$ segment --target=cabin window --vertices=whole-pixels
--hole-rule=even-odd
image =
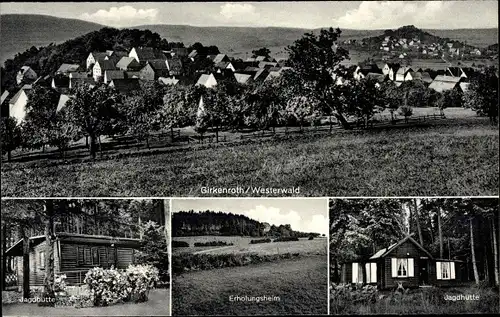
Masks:
[[[92,264],[91,251],[89,247],[85,247],[84,250],[84,264],[89,265],[91,265]]]
[[[455,263],[453,262],[436,262],[436,269],[437,279],[444,280],[456,279],[455,272]]]
[[[365,266],[366,274],[367,274],[366,278],[366,282],[369,283],[376,283],[377,281],[377,267],[376,263],[366,263]]]
[[[40,253],[39,251],[39,268],[45,268],[45,251],[41,251]]]
[[[92,253],[92,265],[98,265],[100,264],[99,257],[99,249],[96,247],[94,247],[91,249]]]
[[[414,259],[412,258],[392,258],[391,261],[392,277],[406,278],[407,277],[414,277]]]

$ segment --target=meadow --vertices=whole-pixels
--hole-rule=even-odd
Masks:
[[[190,248],[172,248],[173,254],[186,252],[198,254],[226,254],[231,253],[235,254],[242,253],[256,253],[262,255],[267,255],[287,253],[316,254],[326,254],[327,242],[326,238],[317,238],[313,240],[309,240],[306,238],[300,238],[299,241],[283,242],[276,242],[256,244],[250,244],[250,240],[258,239],[254,237],[224,236],[192,236],[188,237],[174,237],[173,240],[190,242]],[[207,242],[210,241],[224,241],[228,243],[232,243],[235,244],[231,246],[213,247],[193,247],[194,243],[199,242]]]
[[[76,159],[71,160],[57,159],[1,164],[1,188],[3,197],[83,196],[200,196],[202,187],[209,186],[226,188],[239,186],[272,187],[279,188],[300,187],[300,196],[403,196],[414,195],[429,196],[498,195],[499,164],[498,127],[490,125],[487,118],[477,117],[467,117],[424,122],[410,126],[401,125],[363,130],[348,131],[336,129],[331,133],[325,132],[282,135],[269,138],[250,139],[239,142],[213,143],[178,150],[168,149],[138,153],[134,150],[114,156],[101,158],[95,161]],[[240,196],[257,195],[251,191]],[[209,194],[213,196],[224,196],[224,194]]]
[[[399,294],[389,291],[380,291],[372,289],[353,291],[348,293],[332,290],[330,298],[330,315],[362,315],[385,314],[405,315],[426,314],[444,315],[465,314],[499,314],[498,291],[490,288],[473,286],[466,287],[440,288],[434,287],[428,288],[410,289],[408,293],[403,294]],[[478,296],[479,300],[452,300],[461,295],[474,295]]]
[[[172,315],[260,315],[327,314],[327,262],[325,256],[312,256],[296,259],[284,260],[272,263],[265,263],[241,267],[234,267],[195,272],[179,275],[174,275],[172,287]],[[273,297],[273,301],[250,302],[240,301],[231,301],[229,296],[266,296]]]

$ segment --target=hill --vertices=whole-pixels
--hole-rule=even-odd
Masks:
[[[9,14],[0,16],[0,36],[1,40],[0,51],[0,63],[3,64],[7,58],[12,58],[18,53],[23,52],[33,46],[39,47],[48,45],[51,43],[57,44],[84,34],[100,29],[105,26],[98,24],[75,19],[67,19],[44,15],[31,15]]]
[[[307,237],[310,235],[319,236],[319,234],[307,233],[294,231],[289,224],[277,226],[259,222],[246,216],[231,213],[210,211],[196,212],[191,210],[173,213],[172,220],[172,236],[176,237],[187,236],[218,235],[226,236],[231,235],[239,235],[257,237],[271,236],[288,237]]]

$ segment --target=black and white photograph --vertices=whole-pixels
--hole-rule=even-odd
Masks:
[[[415,198],[407,199],[391,198],[387,199],[331,199],[329,208],[330,222],[330,315],[419,315],[499,314],[499,298],[499,251],[498,246],[499,198]]]
[[[215,198],[211,199],[172,199],[172,315],[214,315],[219,316],[242,315],[248,316],[259,315],[326,315],[328,307],[328,262],[327,258],[328,242],[328,200],[324,198],[251,199],[239,198],[230,199]]]
[[[2,197],[182,197],[249,196],[253,197],[468,196],[497,196],[499,187],[498,80],[498,1],[315,1],[265,2],[78,2],[2,2],[0,7],[1,119],[2,160],[1,185]]]
[[[170,200],[126,199],[105,200],[77,199],[48,199],[24,200],[2,200],[2,316],[170,316]]]

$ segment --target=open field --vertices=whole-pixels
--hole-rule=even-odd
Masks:
[[[289,253],[314,254],[326,254],[327,242],[327,238],[317,238],[313,240],[309,240],[306,238],[302,238],[298,241],[284,242],[277,242],[254,244],[250,244],[251,240],[260,239],[256,237],[222,236],[192,236],[188,237],[172,237],[173,240],[190,242],[190,248],[172,248],[173,254],[186,252],[193,253],[222,254],[235,253],[255,253],[263,255]],[[193,247],[195,242],[206,242],[208,241],[223,241],[233,243],[233,246],[211,247]]]
[[[487,118],[470,118],[423,123],[417,126],[348,131],[338,130],[331,134],[325,133],[286,136],[229,144],[208,145],[203,147],[156,154],[125,156],[91,162],[56,160],[37,162],[2,164],[2,192],[4,197],[79,196],[199,196],[203,186],[226,187],[247,186],[285,188],[300,185],[300,196],[334,196],[455,195],[498,195],[498,127],[490,125]],[[250,190],[240,195],[258,196]]]
[[[438,288],[434,287],[430,288],[422,288],[409,290],[408,294],[400,295],[396,295],[390,291],[377,291],[370,296],[361,293],[357,296],[348,298],[343,296],[330,296],[330,315],[366,315],[381,314],[410,315],[422,314],[443,315],[466,314],[499,314],[498,291],[486,288],[480,288],[472,286],[470,287]],[[452,300],[461,295],[476,295],[480,300]]]
[[[143,303],[131,303],[119,304],[106,307],[88,307],[84,308],[64,307],[39,307],[37,304],[23,303],[10,304],[2,305],[2,316],[162,316],[169,315],[170,299],[170,289],[155,289],[150,291],[149,300]]]
[[[206,271],[188,273],[173,277],[172,302],[172,315],[255,315],[322,314],[327,314],[327,262],[325,256],[316,256],[241,267],[217,269]],[[231,296],[278,296],[281,301],[255,302],[230,302],[229,298]]]

